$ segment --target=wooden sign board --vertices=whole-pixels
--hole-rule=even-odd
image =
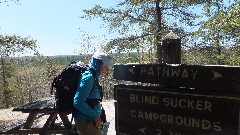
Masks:
[[[156,64],[128,64],[124,65],[114,65],[114,73],[113,78],[118,80],[122,80],[147,83],[158,84],[163,85],[169,87],[178,87],[194,88],[200,90],[229,92],[232,93],[240,93],[240,67],[220,66],[208,66],[186,65],[178,65]]]
[[[115,87],[116,113],[116,129],[117,135],[240,135],[239,124],[240,119],[239,118],[240,113],[239,111],[240,99],[239,95],[231,95],[226,93],[222,94],[211,93],[206,91],[198,92],[194,90],[180,89],[172,89],[161,87],[138,86],[128,85],[116,85]]]

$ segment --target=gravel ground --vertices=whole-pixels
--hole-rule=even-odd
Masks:
[[[115,126],[115,111],[114,100],[109,100],[111,101],[103,102],[103,106],[106,112],[107,119],[108,123],[109,121],[110,123],[108,131],[108,135],[116,135]]]
[[[26,119],[28,115],[27,113],[16,112],[12,112],[13,107],[8,109],[1,109],[0,112],[0,129],[5,128],[3,127],[8,126],[12,124],[13,123],[17,123],[19,121]],[[115,113],[114,100],[107,100],[102,102],[104,108],[106,112],[107,117],[107,121],[110,122],[109,128],[108,131],[108,135],[116,135],[115,126]],[[41,116],[40,120],[39,120],[35,122],[33,127],[41,127],[43,126],[45,122],[48,117],[48,115],[46,115],[42,117]],[[70,120],[71,119],[71,115],[69,115]],[[61,121],[57,120],[56,123]]]

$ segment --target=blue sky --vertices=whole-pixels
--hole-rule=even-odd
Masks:
[[[32,39],[36,39],[39,47],[39,52],[45,56],[64,55],[72,55],[77,54],[75,50],[79,50],[80,48],[79,42],[82,34],[80,29],[86,32],[91,36],[96,36],[106,34],[108,30],[101,27],[102,21],[96,19],[91,21],[85,20],[80,18],[83,14],[83,9],[88,9],[92,8],[95,4],[99,4],[104,7],[114,6],[116,0],[88,0],[90,1],[77,0],[20,0],[20,5],[16,4],[13,2],[4,3],[0,3],[0,11],[1,15],[0,20],[0,34],[7,35],[17,34],[24,37],[31,37]],[[96,46],[98,43],[92,43]],[[103,41],[96,41],[100,43]]]
[[[99,19],[95,19],[90,21],[80,18],[80,16],[84,15],[82,9],[91,9],[95,4],[99,4],[104,7],[114,6],[118,0],[88,0],[90,1],[77,0],[19,0],[21,5],[16,4],[10,0],[6,3],[1,1],[5,0],[0,0],[0,14],[0,34],[7,35],[17,34],[23,37],[30,37],[36,40],[39,47],[39,52],[45,56],[64,55],[74,55],[79,54],[75,51],[81,50],[81,44],[86,44],[81,40],[84,38],[81,29],[82,30],[91,36],[95,36],[99,37],[88,44],[96,47],[107,41],[113,37],[117,37],[113,33],[109,34],[107,29],[101,27],[102,21]],[[200,7],[195,10],[199,12]],[[26,53],[25,55],[30,55]]]

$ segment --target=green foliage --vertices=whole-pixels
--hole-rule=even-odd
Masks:
[[[1,65],[1,72],[0,76],[3,83],[2,87],[0,89],[2,99],[3,97],[2,101],[4,101],[4,107],[6,108],[10,107],[11,103],[11,96],[13,91],[9,88],[11,87],[10,83],[9,78],[13,77],[13,74],[8,74],[10,73],[14,73],[13,68],[9,68],[12,67],[14,67],[12,63],[9,64],[7,61],[10,56],[13,56],[17,54],[21,54],[28,50],[34,51],[36,55],[37,54],[37,50],[36,40],[33,40],[29,38],[23,38],[20,36],[16,35],[6,36],[0,35],[0,47]]]
[[[9,57],[11,55],[22,54],[25,52],[23,51],[31,50],[35,52],[36,55],[37,53],[37,49],[36,40],[30,39],[29,37],[25,38],[22,37],[17,35],[6,36],[0,35],[0,55],[5,57]]]
[[[199,63],[206,64],[220,64],[239,65],[238,58],[237,59],[238,53],[239,45],[239,38],[240,20],[238,16],[240,16],[240,10],[239,1],[235,3],[228,7],[226,5],[225,6],[223,1],[218,1],[218,3],[215,3],[217,6],[216,10],[211,14],[209,20],[203,23],[199,29],[199,30],[194,33],[197,40],[197,43],[195,44],[195,48],[200,48],[200,54],[194,56],[196,57],[207,56],[206,59],[208,59],[206,62],[200,61],[204,59],[199,59]],[[196,51],[193,49],[191,49],[187,51]]]
[[[218,25],[220,25],[220,26],[223,30],[224,34],[235,37],[240,36],[240,1],[236,2],[238,3],[234,3],[228,8],[226,13],[222,12],[221,12],[220,16],[221,14],[222,23]]]
[[[85,59],[85,56],[76,55],[73,56],[52,56],[48,57],[40,56],[33,56],[17,57],[13,57],[7,58],[5,64],[6,62],[5,67],[9,69],[6,73],[8,94],[8,99],[9,107],[12,106],[16,106],[37,100],[37,99],[50,96],[50,92],[51,84],[53,80],[54,77],[63,70],[66,65],[73,61],[77,61],[81,60],[81,61]],[[1,101],[5,102],[3,91],[5,89],[1,89],[2,93],[1,92],[0,99]],[[5,104],[1,104],[0,108],[5,108],[7,107],[3,105]],[[3,88],[3,83],[1,83],[0,88]],[[0,81],[2,82],[2,80],[0,77]]]
[[[158,53],[156,48],[161,45],[161,38],[165,35],[171,30],[180,35],[180,37],[184,38],[188,32],[183,29],[187,26],[190,27],[198,25],[197,19],[201,18],[201,13],[193,12],[194,8],[191,7],[202,5],[208,7],[215,5],[208,0],[199,1],[189,0],[177,0],[173,1],[167,0],[122,0],[115,5],[108,8],[104,8],[100,5],[96,5],[91,9],[83,11],[87,14],[81,17],[90,20],[97,18],[101,18],[106,26],[113,33],[117,33],[119,36],[107,44],[105,45],[104,49],[108,51],[112,50],[119,53],[134,52],[148,52],[151,50],[152,54],[154,53]],[[182,40],[185,41],[185,39]]]

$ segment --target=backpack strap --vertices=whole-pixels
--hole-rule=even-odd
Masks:
[[[94,78],[94,83],[92,88],[92,90],[94,86],[97,86],[100,93],[100,97],[99,101],[102,102],[103,97],[103,93],[102,88],[99,84],[96,74],[96,71],[94,69],[90,68],[89,69],[92,74]]]

